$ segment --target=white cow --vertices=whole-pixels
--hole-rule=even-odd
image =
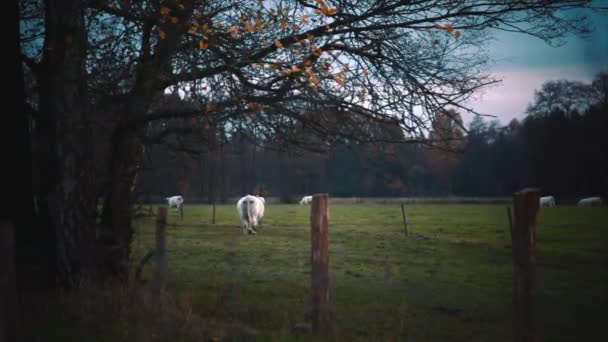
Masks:
[[[166,199],[168,203],[170,208],[175,207],[179,209],[182,205],[184,201],[183,197],[181,196],[173,196],[171,197],[166,197]]]
[[[555,200],[553,196],[544,196],[540,198],[540,207],[554,207],[555,205]]]
[[[588,197],[590,198],[585,198],[581,199],[578,203],[578,207],[598,206],[601,206],[602,204],[602,199],[599,197]]]
[[[249,234],[247,233],[255,234],[257,233],[256,228],[260,222],[263,217],[265,208],[265,201],[263,197],[261,197],[250,195],[248,195],[241,198],[237,203],[236,208],[238,213],[241,220],[241,225],[243,234]]]
[[[306,196],[302,197],[302,198],[299,203],[301,205],[310,204],[312,201],[312,196]]]

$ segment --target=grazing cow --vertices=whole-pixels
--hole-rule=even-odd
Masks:
[[[299,203],[301,205],[310,204],[312,201],[312,196],[306,196],[302,197],[302,198]]]
[[[555,200],[553,196],[544,196],[540,198],[540,207],[554,207],[555,205]]]
[[[585,198],[581,199],[578,203],[578,207],[598,206],[601,206],[602,204],[602,199],[599,197],[588,197],[590,198]]]
[[[180,208],[181,208],[184,201],[183,197],[181,196],[174,196],[170,197],[167,197],[166,199],[168,203],[170,208],[175,207],[179,209]]]
[[[260,197],[251,195],[247,195],[238,200],[236,207],[241,221],[241,225],[243,234],[249,234],[247,233],[255,234],[257,233],[256,228],[260,222],[263,217],[265,208],[265,201],[263,197]]]

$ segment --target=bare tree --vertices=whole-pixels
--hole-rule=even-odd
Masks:
[[[323,149],[336,135],[369,141],[361,122],[375,122],[393,125],[406,132],[398,139],[378,137],[379,141],[404,142],[423,141],[436,113],[450,106],[471,112],[461,104],[479,89],[496,81],[486,70],[488,59],[483,49],[493,29],[529,34],[553,44],[567,33],[587,34],[585,18],[568,16],[568,10],[593,7],[588,0],[531,1],[403,1],[399,0],[359,1],[290,0],[267,3],[255,0],[77,1],[43,1],[45,26],[24,34],[23,59],[37,77],[41,131],[37,132],[49,158],[40,161],[53,167],[44,195],[56,206],[50,212],[61,213],[52,221],[59,234],[59,245],[92,237],[90,211],[96,207],[90,182],[92,130],[103,130],[107,141],[103,187],[103,207],[98,235],[105,237],[99,245],[104,254],[103,263],[106,275],[125,275],[131,237],[131,207],[137,177],[143,162],[143,144],[148,138],[150,123],[172,119],[198,118],[228,131],[242,124],[255,128],[257,136],[273,135],[290,144],[307,143],[306,135],[316,134],[320,143],[310,148]],[[162,108],[154,105],[170,87],[189,95],[193,108]],[[65,274],[73,273],[78,253],[59,247],[65,255]],[[30,23],[40,23],[40,11],[33,10]],[[160,139],[181,131],[174,128],[161,134]],[[24,8],[39,1],[23,0]],[[33,37],[43,35],[43,47]],[[84,237],[73,240],[70,236],[77,232]]]

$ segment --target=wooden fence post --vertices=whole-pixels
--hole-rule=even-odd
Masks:
[[[166,243],[166,232],[167,212],[167,208],[163,207],[158,207],[156,233],[156,239],[155,262],[156,264],[153,288],[154,294],[159,300],[166,287],[167,272],[168,264],[167,266]]]
[[[512,248],[514,267],[513,285],[514,289],[514,340],[518,342],[526,342],[535,340],[534,334],[533,307],[535,280],[535,256],[536,234],[536,218],[539,208],[539,204],[540,192],[536,189],[525,189],[514,194],[514,222],[512,234]]]
[[[214,200],[213,205],[212,222],[212,224],[215,224],[216,222],[216,204]]]
[[[17,341],[17,317],[19,317],[17,302],[16,275],[15,274],[15,251],[14,228],[11,222],[7,221],[0,221],[0,341]]]
[[[327,193],[313,195],[311,210],[311,280],[312,302],[312,328],[314,333],[324,335],[329,334],[331,327],[329,304],[329,249],[328,222],[329,218],[328,197]]]
[[[511,209],[508,205],[506,208],[507,209],[507,213],[509,225],[509,231],[512,238],[513,232],[513,225],[512,218]]]
[[[404,225],[404,233],[407,238],[408,235],[408,224],[405,212],[404,203],[401,203],[401,209]]]

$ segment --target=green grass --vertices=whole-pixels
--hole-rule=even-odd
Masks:
[[[396,340],[511,341],[512,303],[512,263],[505,205],[408,205],[407,210],[411,236],[405,239],[399,205],[361,205],[332,205],[330,209],[330,298],[336,325],[336,338],[340,340]],[[193,309],[206,319],[238,323],[259,340],[292,340],[296,338],[289,330],[297,323],[308,322],[310,274],[309,206],[277,205],[268,205],[263,223],[257,236],[241,236],[237,214],[233,205],[217,206],[217,224],[211,225],[211,206],[185,206],[183,221],[175,210],[170,210],[168,233],[169,268],[169,290],[174,294],[191,293]],[[536,323],[539,337],[547,341],[571,341],[602,335],[608,312],[608,211],[604,208],[579,208],[567,206],[541,210],[538,219]],[[154,245],[154,219],[146,218],[137,222],[133,248],[136,261]],[[146,274],[150,279],[152,267],[148,266]]]

